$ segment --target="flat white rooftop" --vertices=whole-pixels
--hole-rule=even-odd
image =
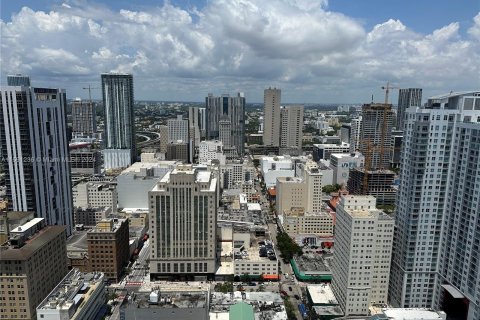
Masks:
[[[311,298],[314,305],[334,305],[338,304],[338,301],[337,301],[329,284],[323,284],[319,285],[308,285],[307,288]]]
[[[446,320],[446,315],[442,312],[438,313],[438,312],[427,309],[421,308],[386,308],[381,311],[387,316],[389,320]]]

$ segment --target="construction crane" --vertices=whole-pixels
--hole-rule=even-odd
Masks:
[[[381,169],[385,169],[383,166],[384,159],[385,155],[385,142],[387,127],[387,111],[392,108],[391,107],[388,102],[389,100],[389,94],[391,89],[399,89],[398,87],[390,86],[390,82],[387,82],[387,84],[388,85],[380,87],[385,91],[385,98],[383,114],[383,121],[381,135],[380,153],[379,155],[380,167]]]
[[[384,86],[380,87],[384,90],[385,90],[385,100],[384,104],[387,105],[388,105],[388,102],[390,89],[399,89],[401,88],[397,87],[390,86],[390,84],[388,81],[386,86]]]
[[[83,87],[83,90],[88,90],[89,96],[89,100],[91,104],[92,102],[91,93],[91,89],[92,90],[102,89],[98,87],[91,87],[91,85],[88,85],[88,87]]]

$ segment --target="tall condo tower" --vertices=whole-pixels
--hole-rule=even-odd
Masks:
[[[409,88],[407,89],[400,89],[399,91],[397,112],[396,127],[397,130],[403,130],[404,123],[405,119],[405,110],[411,107],[421,107],[422,97],[422,88]]]
[[[126,167],[135,162],[136,158],[136,152],[134,115],[133,108],[134,104],[133,77],[131,74],[125,74],[109,73],[101,75],[104,110],[105,125],[104,132],[104,161],[105,169],[112,169]]]
[[[220,136],[224,137],[229,136],[229,141],[222,141],[225,148],[234,147],[239,156],[243,156],[244,152],[245,132],[245,125],[244,121],[245,117],[245,98],[243,93],[238,93],[236,97],[231,97],[228,95],[223,95],[220,97],[216,97],[209,93],[206,99],[206,132],[207,140],[220,140]],[[220,134],[221,128],[222,130],[222,134]]]
[[[37,217],[45,218],[47,225],[67,225],[67,234],[71,234],[73,226],[72,192],[70,172],[68,144],[66,132],[66,90],[60,89],[6,86],[1,88],[0,102],[2,109],[0,113],[0,141],[2,153],[2,161],[7,173],[5,177],[9,210],[18,211],[34,211]]]
[[[449,315],[472,320],[480,318],[480,276],[478,260],[480,262],[480,139],[480,91],[448,94],[429,98],[425,107],[411,107],[406,110],[400,172],[401,184],[398,192],[395,211],[396,221],[391,279],[389,291],[390,301],[394,306],[407,307],[426,307],[445,311]]]
[[[280,146],[288,148],[289,147],[302,148],[303,130],[303,125],[304,105],[291,105],[282,108],[280,116],[281,117]]]
[[[212,172],[195,169],[190,165],[179,165],[177,168],[167,173],[149,193],[150,203],[150,214],[152,218],[151,233],[152,242],[150,261],[150,272],[152,277],[176,277],[180,276],[192,280],[198,277],[206,278],[213,275],[216,270],[216,228],[217,206],[217,180]]]
[[[281,122],[280,117],[281,93],[280,89],[273,88],[269,88],[264,90],[264,122],[263,141],[264,145],[275,146],[280,146],[280,126]]]

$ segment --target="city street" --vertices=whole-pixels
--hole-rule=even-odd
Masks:
[[[132,269],[130,273],[126,278],[126,285],[129,286],[136,286],[136,285],[140,286],[144,280],[145,276],[148,272],[148,266],[146,262],[150,255],[150,242],[148,238],[144,243],[143,247],[139,253],[137,260],[133,263]]]

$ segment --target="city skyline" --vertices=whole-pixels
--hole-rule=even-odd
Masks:
[[[89,84],[99,86],[98,74],[113,71],[131,73],[135,78],[135,92],[138,100],[201,101],[206,93],[244,92],[248,102],[261,102],[263,90],[271,86],[282,88],[284,103],[368,103],[373,93],[375,102],[383,102],[384,94],[380,87],[388,81],[401,88],[419,87],[424,89],[423,96],[427,97],[452,91],[476,89],[480,83],[478,66],[480,41],[480,13],[473,2],[450,4],[445,1],[409,5],[395,1],[387,6],[376,1],[361,5],[337,1],[310,3],[306,1],[265,3],[258,1],[173,1],[156,6],[150,1],[130,4],[125,1],[67,2],[61,5],[53,0],[2,3],[2,45],[9,48],[1,54],[2,74],[24,73],[31,76],[34,86],[65,87],[69,100],[78,97],[87,98],[87,92],[81,89]],[[389,101],[396,104],[398,91],[392,90]],[[99,100],[101,92],[93,90],[92,97]],[[427,19],[432,13],[437,19]]]

